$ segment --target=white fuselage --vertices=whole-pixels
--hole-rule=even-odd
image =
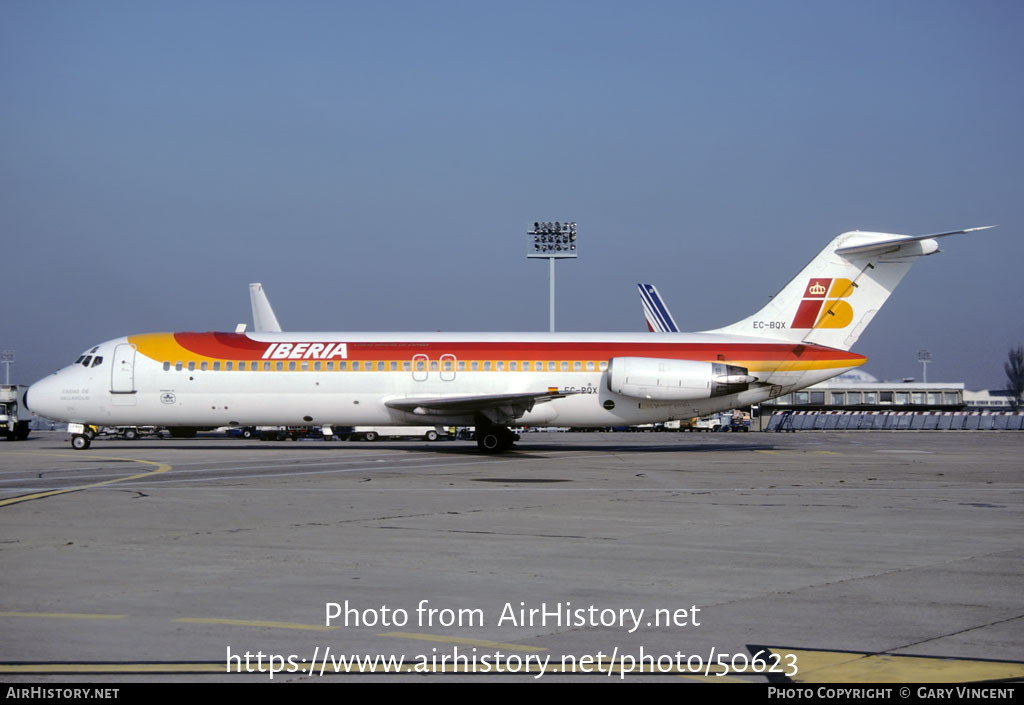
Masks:
[[[474,414],[463,410],[429,415],[389,407],[387,402],[428,398],[469,398],[550,390],[567,396],[540,403],[516,417],[516,425],[615,426],[688,418],[755,403],[826,379],[863,363],[864,357],[831,348],[727,335],[695,334],[479,334],[297,333],[161,333],[119,338],[100,344],[71,365],[31,386],[27,402],[35,413],[55,420],[98,425],[147,425],[207,427],[230,425],[381,425],[474,424]],[[664,401],[612,393],[607,382],[607,361],[627,356],[663,361],[685,360],[722,361],[745,368],[758,381],[741,392],[708,398]]]

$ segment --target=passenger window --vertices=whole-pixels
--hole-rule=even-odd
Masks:
[[[599,369],[600,371],[604,371],[606,370],[608,365],[607,361],[601,361],[599,364]]]
[[[314,370],[317,371],[321,371],[322,364],[319,360],[314,363]]]
[[[410,371],[411,366],[409,361],[403,361],[402,363],[402,367],[403,371]]]
[[[193,361],[189,361],[187,366],[189,371],[194,371],[196,367],[195,362]]]
[[[284,367],[284,363],[280,361],[276,362],[276,370],[279,371],[283,371]]]
[[[200,366],[200,370],[205,371],[208,369],[208,363],[205,361],[201,361]]]
[[[594,371],[595,367],[595,365],[593,361],[588,361],[586,367],[587,371]]]
[[[171,366],[169,361],[164,361],[163,364],[163,370],[165,371],[169,371]]]
[[[216,371],[220,371],[221,367],[221,363],[219,361],[215,361],[213,364],[213,370]]]
[[[479,362],[477,361],[472,361],[471,364],[471,370],[476,371],[479,369]]]
[[[289,371],[294,371],[296,368],[296,364],[294,361],[290,361],[288,367]]]
[[[556,363],[553,361],[549,361],[547,367],[548,371],[555,371],[556,369]]]
[[[565,372],[568,371],[569,367],[568,362],[562,360],[561,365],[561,371]]]
[[[339,371],[343,371],[347,370],[347,362],[343,361],[339,361],[338,366]]]
[[[233,368],[233,361],[226,361],[225,364],[225,370],[230,372]]]
[[[484,370],[487,371],[491,370],[491,361],[485,361],[484,364]]]
[[[351,369],[354,371],[358,371],[360,369],[360,365],[359,361],[354,361],[353,360]]]
[[[385,365],[384,361],[378,361],[377,364],[377,370],[380,371],[384,371],[385,367]]]
[[[437,371],[438,369],[438,364],[437,360],[432,360],[430,364],[430,367],[431,371]]]
[[[582,371],[582,363],[579,361],[574,361],[573,366],[574,371]]]
[[[393,371],[397,371],[398,367],[397,361],[391,361],[390,364],[390,370]]]
[[[180,372],[183,368],[183,363],[180,361],[176,361],[175,366],[175,370]]]
[[[497,361],[496,364],[496,369],[499,371],[504,371],[504,361]]]

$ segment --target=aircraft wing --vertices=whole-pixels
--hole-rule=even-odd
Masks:
[[[480,414],[488,418],[494,423],[508,423],[530,411],[537,404],[565,397],[579,392],[558,391],[555,387],[542,392],[535,392],[427,398],[410,397],[386,401],[385,406],[399,410],[429,416],[473,416]]]

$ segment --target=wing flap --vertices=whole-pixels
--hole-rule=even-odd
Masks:
[[[530,411],[537,404],[565,397],[579,392],[558,391],[555,387],[542,392],[478,395],[451,397],[408,397],[386,401],[385,405],[390,408],[415,414],[430,416],[472,415],[481,414],[496,422],[506,423]]]

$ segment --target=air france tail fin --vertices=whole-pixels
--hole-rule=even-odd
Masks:
[[[708,332],[740,335],[809,343],[847,350],[853,345],[917,258],[938,252],[936,238],[983,230],[994,226],[975,228],[920,236],[854,231],[838,235],[792,280],[765,306],[752,316],[726,327]]]
[[[652,284],[639,283],[638,286],[645,317],[649,330],[653,332],[679,332],[679,329],[670,312],[661,297],[656,287]]]

